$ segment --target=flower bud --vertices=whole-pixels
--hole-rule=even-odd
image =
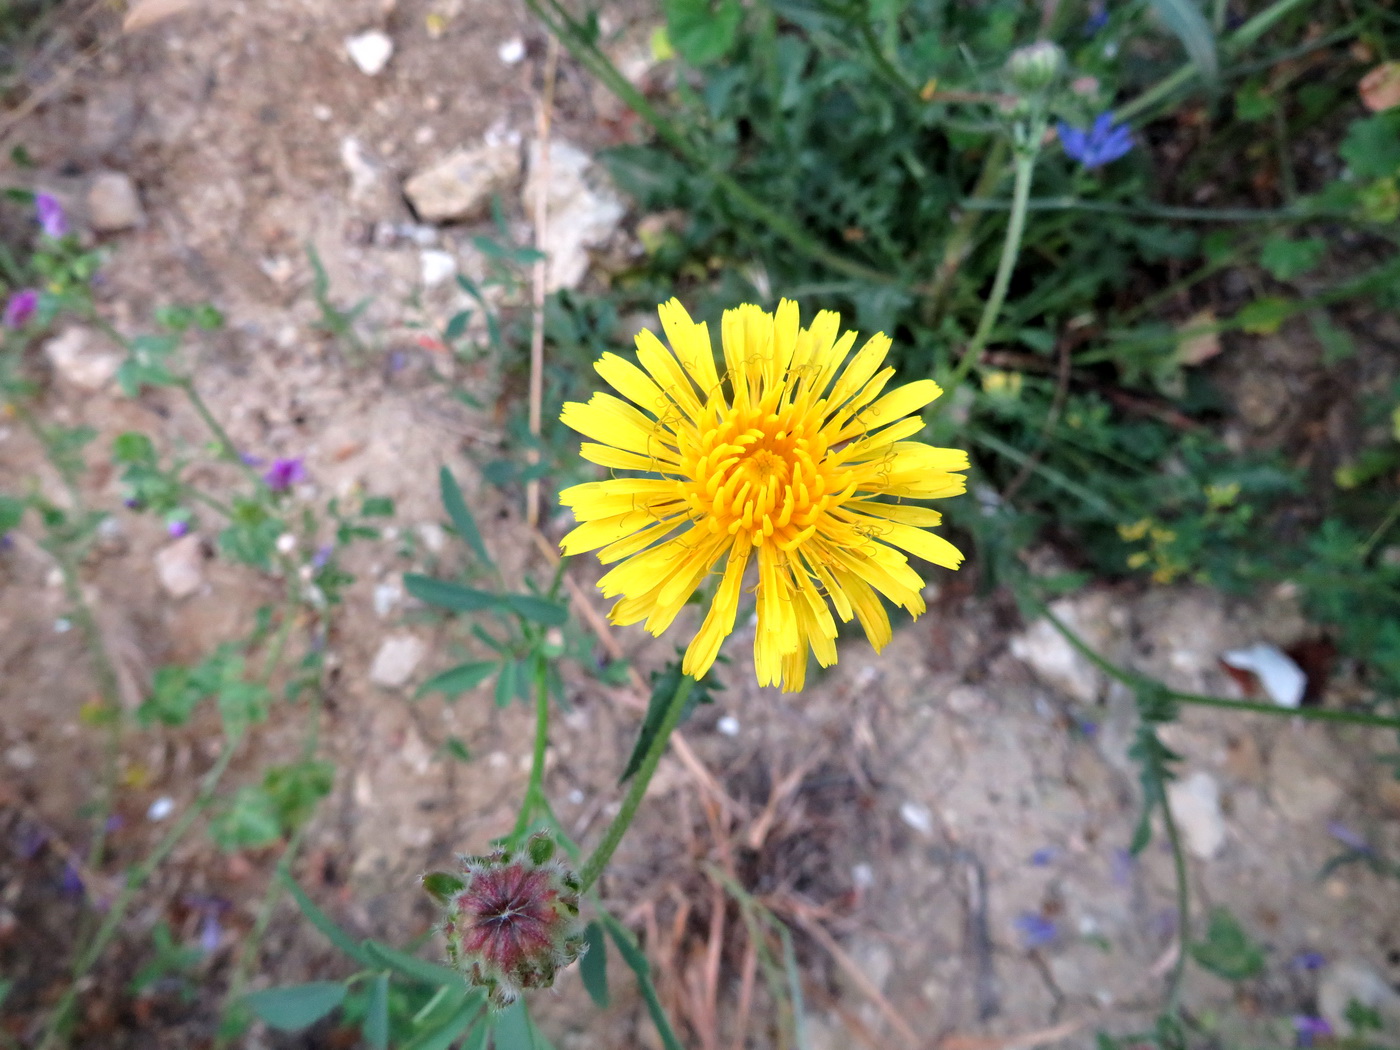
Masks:
[[[1033,44],[1022,47],[1013,52],[1006,63],[1006,74],[1012,86],[1018,91],[1025,94],[1035,94],[1047,90],[1057,82],[1065,66],[1064,51],[1051,41],[1039,41]]]
[[[501,1008],[516,1000],[525,988],[551,987],[557,972],[579,958],[585,945],[578,915],[580,885],[576,874],[554,858],[553,838],[543,833],[532,836],[521,851],[500,850],[485,856],[462,856],[460,873],[435,872],[422,877],[425,890],[445,907],[446,916],[441,928],[446,939],[449,961],[471,984],[487,989],[493,1004]]]

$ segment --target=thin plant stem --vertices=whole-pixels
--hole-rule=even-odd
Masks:
[[[114,937],[133,899],[143,884],[171,852],[195,821],[211,804],[220,781],[227,770],[237,748],[237,740],[226,740],[219,758],[206,776],[200,792],[193,803],[175,823],[141,865],[129,874],[121,892],[112,904],[92,941],[75,962],[73,979],[51,1015],[37,1050],[49,1050],[62,1044],[82,981]]]
[[[1364,562],[1374,548],[1400,517],[1400,500],[1397,500],[1392,506],[1386,516],[1359,549],[1358,554],[1358,562]]]
[[[1005,137],[997,137],[988,153],[970,199],[965,205],[952,232],[946,241],[942,257],[935,271],[928,295],[930,315],[936,318],[940,312],[953,280],[970,250],[975,231],[981,217],[980,210],[968,205],[991,197],[1003,177],[1006,165],[1008,146]]]
[[[1029,195],[1044,125],[1038,122],[1030,130],[1029,141],[1017,151],[1011,212],[996,275],[977,328],[949,382],[950,389],[957,388],[980,358],[1000,314],[1019,253],[1024,233]]]
[[[1168,688],[1148,677],[1120,667],[1100,655],[1066,624],[1042,603],[1022,591],[1022,597],[1053,625],[1069,643],[1108,676],[1132,688],[1151,688],[1180,703],[1249,712],[1281,717],[1394,729],[1400,729],[1400,718],[1360,712],[1310,707],[1287,708],[1281,706],[1178,691]]]
[[[580,876],[581,892],[586,892],[597,880],[608,863],[632,821],[669,741],[672,732],[678,724],[696,680],[684,674],[670,699],[656,733],[652,739],[639,768],[634,775],[628,792],[617,815],[606,829],[602,840],[585,863]]]
[[[263,485],[263,480],[243,458],[227,433],[212,413],[207,404],[199,393],[192,378],[185,378],[178,381],[177,385],[186,395],[192,406],[216,440],[224,457],[235,463],[256,485]]]
[[[529,827],[536,809],[543,798],[543,779],[547,748],[549,714],[548,668],[544,657],[537,653],[534,659],[534,671],[536,699],[536,720],[530,776],[525,795],[511,839],[518,842]]]
[[[1027,211],[1074,211],[1172,220],[1233,223],[1237,222],[1296,223],[1324,220],[1364,225],[1373,223],[1350,212],[1333,209],[1290,207],[1274,209],[1229,208],[1206,208],[1145,204],[1125,204],[1109,201],[1092,200],[1070,195],[1030,199],[1027,205]],[[1013,206],[1006,201],[975,192],[974,196],[965,199],[959,207],[974,211],[1003,211]]]
[[[1176,888],[1177,921],[1179,949],[1170,980],[1165,1013],[1174,1014],[1178,1011],[1190,933],[1189,890],[1187,866],[1179,829],[1172,810],[1169,798],[1164,788],[1159,799],[1167,838],[1173,859]]]

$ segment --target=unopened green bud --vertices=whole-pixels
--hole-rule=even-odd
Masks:
[[[1039,41],[1018,49],[1011,54],[1005,66],[1007,76],[1014,89],[1025,94],[1034,94],[1044,92],[1056,84],[1065,69],[1065,54],[1059,46],[1049,41]]]

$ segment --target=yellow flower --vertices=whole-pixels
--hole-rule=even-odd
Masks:
[[[891,343],[882,333],[871,337],[848,363],[856,333],[840,333],[838,314],[824,310],[803,330],[796,303],[784,300],[773,315],[749,304],[725,312],[721,328],[726,373],[718,374],[707,325],[694,323],[677,299],[658,308],[670,349],[647,330],[636,337],[639,367],[614,354],[605,354],[594,367],[626,401],[606,393],[563,406],[562,422],[594,441],[582,444],[582,457],[605,467],[646,473],[571,487],[559,496],[581,522],[560,544],[566,555],[597,550],[603,564],[620,562],[599,581],[605,597],[621,596],[609,615],[614,624],[644,623],[655,636],[664,632],[709,573],[721,574],[715,596],[684,658],[683,672],[698,677],[708,671],[735,622],[747,569],[755,565],[757,622],[754,650],[758,682],[796,691],[803,687],[809,647],[823,667],[836,662],[836,624],[827,602],[844,622],[857,617],[878,652],[892,633],[879,594],[917,616],[925,610],[921,578],[898,548],[936,564],[956,569],[963,556],[949,541],[924,530],[942,520],[933,510],[896,501],[954,496],[965,490],[966,453],[906,440],[924,427],[916,413],[942,393],[934,381],[920,380],[882,394],[895,370],[881,367]]]

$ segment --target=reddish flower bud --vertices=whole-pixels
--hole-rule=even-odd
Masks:
[[[442,926],[450,962],[471,984],[488,989],[492,1003],[501,1008],[516,1000],[524,988],[551,987],[557,972],[580,957],[584,943],[579,914],[579,884],[576,874],[552,857],[555,845],[547,834],[536,834],[521,851],[499,850],[487,856],[461,857],[461,874],[431,873],[423,878],[425,889],[446,908],[446,917]]]

